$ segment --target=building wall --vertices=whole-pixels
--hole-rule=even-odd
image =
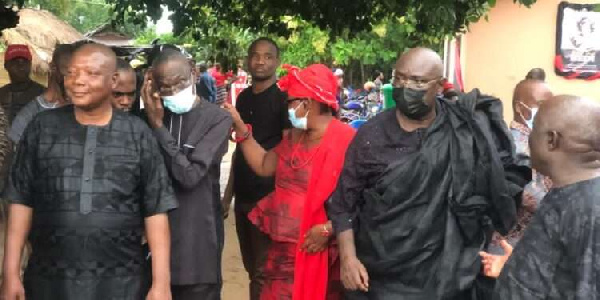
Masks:
[[[522,80],[530,69],[537,67],[543,68],[546,72],[548,82],[555,94],[574,94],[600,100],[600,81],[568,80],[555,74],[553,64],[555,55],[556,31],[556,19],[560,0],[539,0],[530,9],[513,3],[513,0],[498,0],[496,6],[490,11],[489,22],[483,20],[471,26],[463,41],[463,75],[465,79],[465,86],[467,90],[478,88],[483,92],[496,96],[504,101],[505,120],[512,120],[512,93],[515,85]],[[568,0],[572,3],[600,3],[600,0]]]

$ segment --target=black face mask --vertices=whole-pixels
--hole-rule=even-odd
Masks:
[[[392,97],[396,104],[397,109],[407,117],[407,118],[415,120],[420,120],[424,118],[434,108],[429,106],[424,102],[424,98],[428,90],[417,90],[409,88],[393,88],[393,92]]]

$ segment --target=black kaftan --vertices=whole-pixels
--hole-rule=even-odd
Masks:
[[[40,113],[28,126],[22,138],[10,176],[10,181],[6,196],[12,203],[25,205],[33,208],[33,221],[29,237],[32,247],[32,252],[24,279],[27,300],[49,299],[74,300],[143,299],[147,290],[147,271],[141,240],[144,233],[144,218],[169,211],[177,206],[169,178],[157,143],[151,130],[138,118],[114,109],[110,123],[104,127],[80,125],[75,118],[73,105]]]

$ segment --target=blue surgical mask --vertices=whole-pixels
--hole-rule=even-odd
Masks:
[[[531,108],[531,119],[526,121],[527,126],[531,129],[533,129],[533,125],[535,117],[538,111],[538,110],[537,106],[536,108]]]
[[[528,127],[528,128],[533,129],[533,125],[535,117],[538,111],[538,108],[536,107],[532,108],[525,104],[521,102],[520,104],[524,107],[530,110],[531,119],[525,119],[525,118],[522,113],[519,112],[519,113],[525,122]]]
[[[307,122],[308,110],[305,116],[300,118],[296,117],[296,112],[298,107],[302,104],[295,108],[289,108],[288,111],[289,119],[293,127],[298,129],[307,130]]]
[[[193,107],[196,100],[196,93],[194,89],[195,87],[192,80],[192,84],[188,87],[182,90],[174,95],[168,96],[162,96],[164,106],[172,112],[176,114],[183,114],[189,112]]]

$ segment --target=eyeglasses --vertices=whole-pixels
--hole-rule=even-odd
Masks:
[[[401,86],[410,88],[423,89],[428,88],[431,83],[439,80],[441,78],[430,79],[432,80],[424,79],[413,79],[405,78],[407,79],[396,77],[395,76],[393,83],[394,87],[398,87]]]
[[[118,92],[113,92],[113,97],[117,98],[124,97],[124,96],[130,98],[134,98],[135,96],[135,91],[129,92],[120,92],[116,91]]]
[[[307,101],[310,99],[308,98],[290,98],[292,99],[288,99],[287,102],[289,104],[290,104],[296,101]]]

